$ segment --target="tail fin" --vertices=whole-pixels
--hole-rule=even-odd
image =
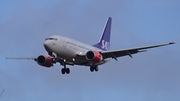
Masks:
[[[96,47],[105,51],[105,50],[109,50],[110,48],[110,39],[111,27],[111,23],[112,19],[110,16],[108,19],[105,27],[101,37],[98,43],[92,46]]]

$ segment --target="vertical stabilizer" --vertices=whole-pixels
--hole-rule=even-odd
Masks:
[[[104,50],[109,50],[110,48],[110,40],[111,26],[112,19],[113,18],[109,17],[105,26],[104,30],[100,39],[98,43],[94,45],[92,45],[100,49],[106,51]]]

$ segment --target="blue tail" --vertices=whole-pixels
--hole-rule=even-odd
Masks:
[[[110,39],[111,27],[111,23],[112,19],[113,18],[109,17],[105,27],[102,35],[99,42],[97,44],[93,45],[93,46],[105,51],[110,49]]]

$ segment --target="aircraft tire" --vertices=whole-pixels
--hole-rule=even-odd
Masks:
[[[92,65],[90,68],[91,73],[92,72],[94,71],[94,67]]]
[[[96,72],[100,69],[98,68],[100,67],[96,66],[94,68]]]
[[[66,68],[66,73],[69,74],[70,73],[70,69],[68,68]]]
[[[65,69],[63,67],[61,70],[62,75],[63,74],[65,74]]]

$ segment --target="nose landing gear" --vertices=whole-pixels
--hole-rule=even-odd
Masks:
[[[64,68],[61,69],[61,73],[63,74],[67,73],[68,75],[70,73],[70,69],[65,67],[67,66],[65,65],[64,64]]]
[[[66,67],[66,59],[64,59],[62,64],[60,64],[64,66],[65,67],[61,69],[61,73],[63,74],[67,73],[65,74],[69,74],[70,73],[70,69]]]
[[[66,59],[61,59],[61,61],[59,61],[61,65],[65,66],[61,69],[61,73],[63,74],[67,73],[65,74],[69,74],[70,73],[70,69],[66,67]],[[54,61],[52,62],[57,63],[55,62],[59,59],[57,59],[57,55],[56,54],[52,52],[48,52],[49,55],[52,56]]]
[[[56,58],[56,54],[55,54],[52,52],[48,52],[49,55],[55,58]]]

